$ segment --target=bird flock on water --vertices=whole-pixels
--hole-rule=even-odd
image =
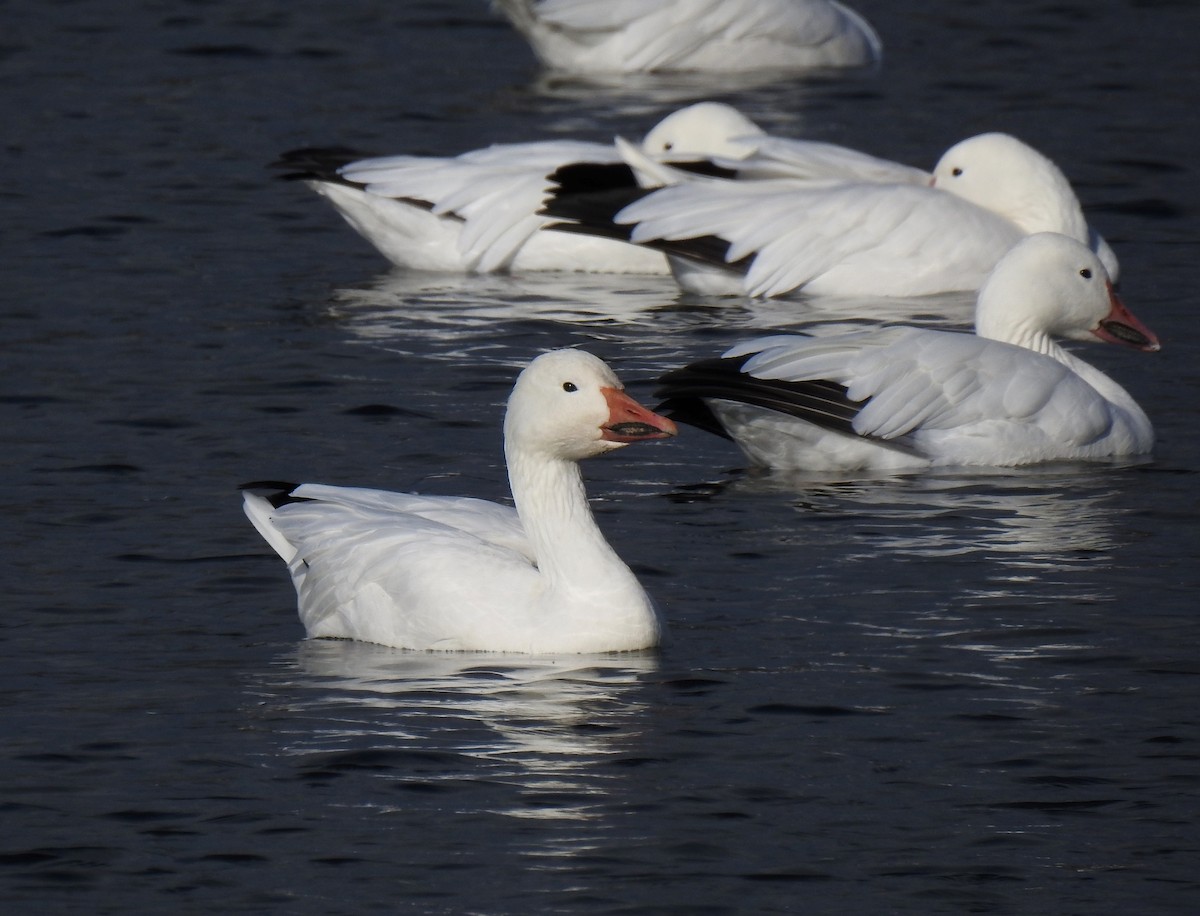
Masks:
[[[842,474],[1017,466],[1054,461],[1108,462],[1149,456],[1155,437],[1147,414],[1118,383],[1064,347],[1063,342],[1103,342],[1154,353],[1159,339],[1121,302],[1117,254],[1088,222],[1067,175],[1052,160],[1024,141],[999,131],[963,138],[927,169],[824,142],[772,135],[731,105],[706,100],[671,112],[636,142],[555,139],[492,145],[450,157],[371,155],[338,147],[294,149],[276,163],[285,178],[302,182],[322,197],[393,265],[406,270],[472,273],[558,271],[672,275],[683,290],[706,296],[776,297],[854,299],[856,319],[872,321],[867,300],[966,292],[976,296],[973,332],[884,323],[828,334],[765,334],[685,365],[663,367],[654,411],[631,398],[609,365],[585,351],[564,348],[535,356],[517,377],[504,413],[503,440],[513,504],[318,484],[246,484],[243,507],[253,525],[289,568],[308,636],[354,639],[412,650],[598,654],[658,647],[665,627],[649,595],[600,532],[588,504],[578,462],[638,442],[675,437],[679,422],[731,440],[756,467]],[[831,0],[494,0],[546,69],[609,79],[652,73],[778,71],[878,66],[883,44],[862,15]]]

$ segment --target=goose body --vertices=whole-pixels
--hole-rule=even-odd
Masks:
[[[667,400],[659,409],[732,438],[757,465],[818,471],[889,470],[935,466],[1012,466],[1057,460],[1099,460],[1148,455],[1154,443],[1151,422],[1129,394],[1099,370],[1065,351],[1052,337],[1113,342],[1152,352],[1160,348],[1157,339],[1118,300],[1097,256],[1081,244],[1058,234],[1040,233],[1021,241],[1001,260],[979,293],[975,335],[910,327],[891,327],[819,337],[771,336],[737,345],[718,359],[699,362],[663,376],[658,394]]]
[[[579,74],[596,74],[689,71],[743,72],[752,70],[860,66],[876,62],[881,56],[881,40],[863,17],[845,5],[831,0],[582,0],[497,0],[496,5],[530,44],[542,64],[550,69]]]
[[[1010,135],[989,132],[955,144],[929,173],[835,145],[761,135],[741,138],[746,154],[713,160],[725,177],[702,177],[650,160],[628,144],[619,146],[644,186],[628,186],[625,194],[592,195],[569,168],[555,173],[557,188],[543,209],[576,230],[627,240],[667,252],[674,274],[684,288],[701,294],[770,297],[796,292],[838,296],[916,296],[977,289],[998,261],[1019,240],[1037,232],[1060,232],[1094,248],[1115,280],[1120,267],[1108,244],[1088,226],[1068,179],[1050,159]]]
[[[285,169],[284,178],[300,180],[331,203],[341,216],[396,267],[430,271],[484,273],[503,271],[570,271],[666,275],[669,267],[661,252],[611,239],[546,229],[553,220],[538,213],[551,187],[549,174],[576,161],[620,167],[631,185],[636,183],[615,145],[564,139],[521,143],[497,144],[452,157],[392,156],[365,158],[359,153],[341,148],[305,148],[285,153],[276,165]],[[759,130],[753,123],[729,107],[701,103],[672,112],[645,136],[640,150],[650,161],[700,155],[744,155],[750,148],[729,139]]]
[[[505,419],[505,453],[515,508],[471,498],[438,497],[311,484],[284,488],[268,497],[247,491],[243,502],[247,516],[271,547],[287,562],[298,596],[300,617],[309,636],[346,638],[410,649],[544,653],[584,653],[633,650],[658,645],[663,631],[650,598],[603,537],[590,511],[577,461],[638,441],[675,435],[674,424],[636,404],[604,362],[579,350],[560,350],[539,356],[521,373],[510,397]]]

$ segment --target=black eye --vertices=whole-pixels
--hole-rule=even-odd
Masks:
[[[663,147],[664,151],[670,151],[673,147],[674,143],[669,141],[665,142]]]
[[[576,392],[578,389],[575,383],[567,381],[563,383],[562,387],[565,392]]]
[[[1092,271],[1088,268],[1084,268],[1079,271],[1079,275],[1085,279],[1091,279],[1092,275]]]
[[[952,176],[957,177],[961,176],[963,173],[963,169],[960,167],[954,167],[951,172]]]

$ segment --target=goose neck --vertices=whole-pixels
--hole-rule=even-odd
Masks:
[[[1040,353],[1065,363],[1070,362],[1071,358],[1046,330],[1035,322],[1024,319],[1003,307],[995,308],[985,296],[986,291],[981,297],[976,317],[976,334],[980,337],[1015,345]]]
[[[595,522],[587,497],[578,462],[509,448],[507,452],[510,484],[517,511],[534,550],[539,570],[551,584],[561,586],[587,586],[610,579],[616,571],[628,569],[608,544]]]

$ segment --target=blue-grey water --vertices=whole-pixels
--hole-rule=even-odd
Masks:
[[[6,913],[427,913],[1184,914],[1200,911],[1200,409],[1200,179],[1199,8],[1190,0],[934,0],[919,4],[853,0],[884,36],[885,61],[876,71],[753,82],[683,79],[604,88],[543,78],[522,41],[479,0],[44,1],[0,3],[0,163],[3,626],[0,630],[0,907]],[[498,415],[517,367],[542,349],[579,344],[607,358],[644,400],[655,374],[762,330],[865,317],[803,302],[716,301],[681,296],[669,280],[566,276],[457,278],[398,274],[304,187],[274,181],[264,166],[283,149],[319,143],[444,155],[502,140],[639,135],[665,112],[698,97],[732,101],[775,132],[824,139],[925,166],[959,138],[987,130],[1012,131],[1055,158],[1074,180],[1090,217],[1122,257],[1125,301],[1165,342],[1157,356],[1094,346],[1087,353],[1144,403],[1159,433],[1149,463],[834,481],[754,473],[730,444],[696,431],[591,462],[587,474],[600,523],[664,608],[673,636],[663,653],[620,657],[426,656],[355,643],[304,641],[286,571],[241,516],[237,484],[258,478],[297,479],[505,498]],[[921,304],[917,321],[961,323],[966,306],[952,297]]]

